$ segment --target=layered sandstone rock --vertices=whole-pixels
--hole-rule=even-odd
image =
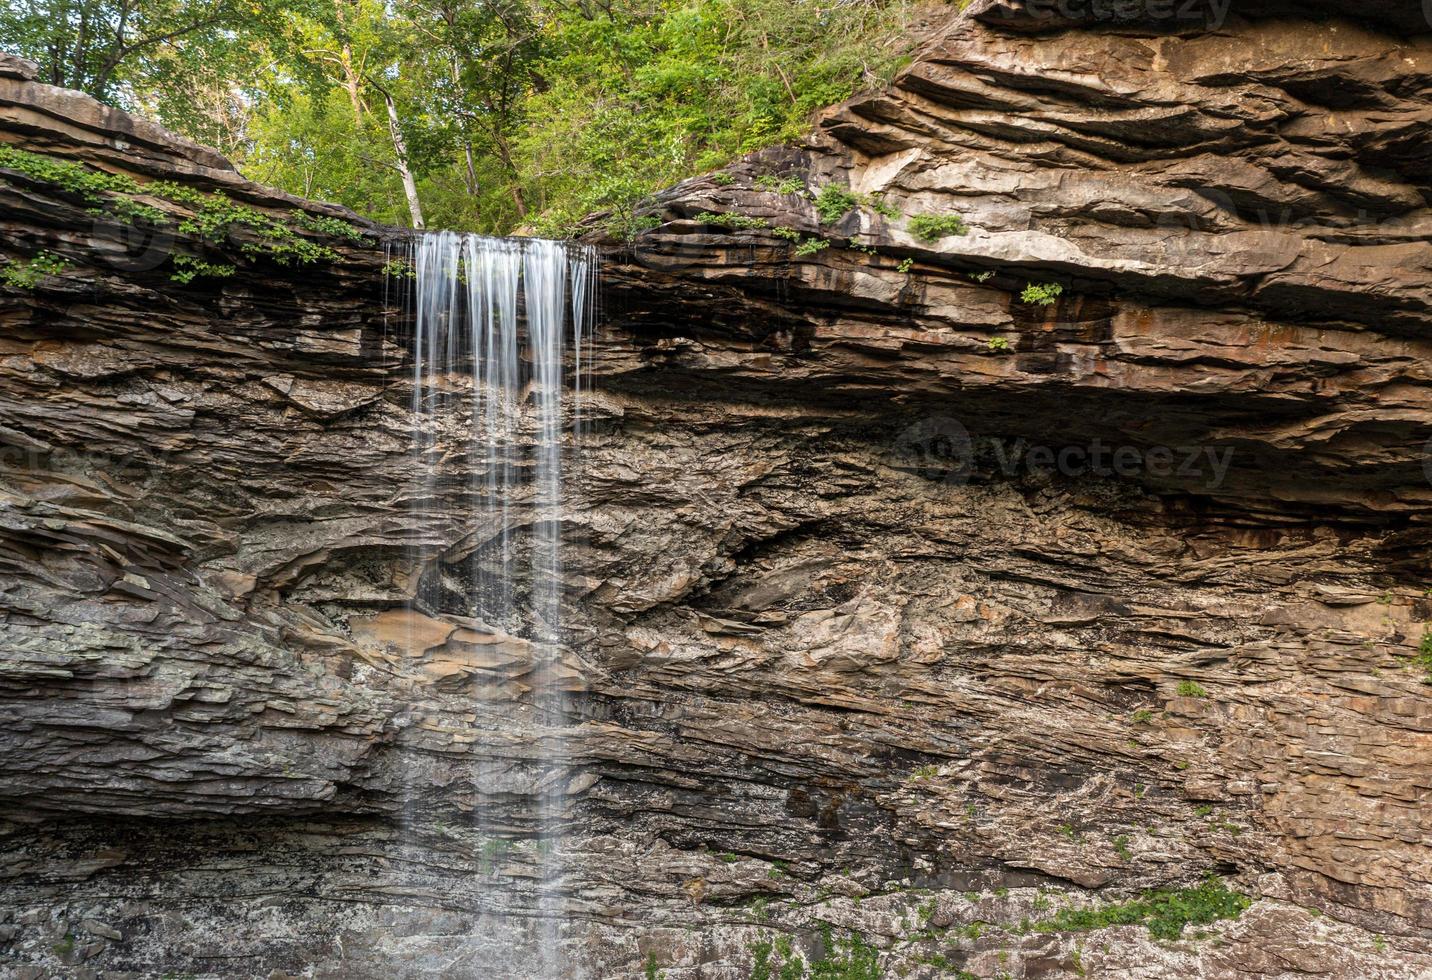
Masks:
[[[746,977],[761,938],[784,932],[815,953],[822,923],[857,930],[879,949],[888,976],[1421,976],[1432,970],[1427,798],[1432,780],[1432,699],[1415,656],[1432,610],[1427,594],[1428,276],[1425,140],[1430,42],[1407,38],[1400,11],[1367,4],[1365,21],[1306,21],[1250,4],[1221,25],[1079,23],[979,0],[942,30],[891,90],[840,106],[806,146],[766,152],[659,196],[659,226],[608,253],[594,380],[564,517],[570,718],[554,722],[525,700],[536,653],[519,622],[489,622],[462,587],[461,564],[481,546],[465,417],[413,418],[400,282],[382,274],[392,231],[246,183],[207,151],[0,67],[5,139],[111,171],[214,189],[280,216],[296,207],[355,222],[363,241],[326,241],[339,260],[295,269],[189,239],[173,220],[140,235],[51,186],[3,172],[0,248],[9,259],[47,250],[71,263],[30,290],[4,290],[0,406],[4,636],[0,956],[14,975],[479,976],[537,928],[542,832],[558,832],[567,916],[560,935],[574,974],[637,977],[651,954],[670,977]],[[1059,909],[1196,884],[1212,871],[1256,900],[1242,916],[1157,941],[1141,926],[1040,930]],[[832,182],[867,197],[834,225],[821,226],[809,194]],[[1106,474],[1040,464],[1097,442],[1130,463]],[[233,260],[233,277],[174,282],[175,250]],[[760,220],[830,244],[803,255],[769,228],[713,225],[723,212]],[[966,234],[922,240],[910,219],[956,211]],[[535,826],[536,798],[563,800],[556,827]],[[1062,287],[1050,306],[1020,301],[1029,284]],[[416,611],[407,601],[425,575],[439,601]],[[419,425],[438,433],[430,456],[411,456]],[[436,496],[411,506],[418,466]]]

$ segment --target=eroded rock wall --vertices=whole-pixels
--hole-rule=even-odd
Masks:
[[[378,227],[319,268],[289,268],[188,239],[173,221],[140,236],[45,183],[2,172],[4,255],[61,254],[70,268],[3,296],[3,732],[3,958],[14,975],[479,976],[540,934],[534,799],[558,796],[569,972],[637,977],[650,954],[674,977],[746,977],[761,937],[786,933],[815,954],[822,922],[860,930],[892,975],[1419,977],[1432,970],[1427,837],[1432,701],[1415,656],[1427,621],[1427,235],[1425,147],[1428,42],[1398,34],[1374,4],[1363,21],[1309,21],[1250,4],[1221,24],[1071,24],[980,0],[946,26],[890,91],[840,106],[807,145],[761,154],[659,197],[659,227],[608,251],[601,325],[564,523],[571,716],[557,725],[526,704],[524,624],[491,622],[464,589],[463,567],[485,555],[463,417],[413,418],[403,313]],[[226,193],[278,215],[305,204],[241,181],[221,161],[8,68],[0,76],[5,138],[29,149]],[[1038,927],[1060,909],[1197,884],[1212,871],[1255,900],[1245,913],[1161,942],[1137,924],[1086,932]],[[879,195],[822,227],[810,200],[763,177]],[[170,279],[175,249],[235,260],[235,276],[181,285]],[[714,226],[706,213],[735,213],[830,243],[805,255],[768,228]],[[1098,443],[1137,462],[1101,476],[1057,456]],[[912,233],[911,217],[955,210],[969,231],[929,242]],[[411,507],[417,466],[432,474],[433,503]],[[1019,300],[1029,284],[1062,287],[1048,307]],[[428,459],[410,454],[419,425],[440,435]],[[423,575],[439,602],[406,608]],[[533,501],[514,499],[519,541]]]

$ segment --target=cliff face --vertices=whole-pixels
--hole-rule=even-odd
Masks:
[[[0,169],[0,248],[16,269],[44,251],[61,270],[3,291],[0,415],[4,634],[0,955],[12,975],[479,976],[540,917],[533,799],[560,796],[567,916],[560,938],[575,974],[638,976],[649,954],[674,977],[747,977],[762,937],[785,933],[815,953],[822,923],[857,930],[880,950],[887,975],[1419,977],[1432,970],[1427,797],[1432,784],[1432,705],[1418,648],[1426,631],[1429,401],[1427,148],[1432,50],[1400,6],[1366,4],[1360,21],[1310,21],[1270,4],[1168,23],[1086,22],[1022,5],[975,0],[888,90],[832,110],[808,145],[763,153],[661,195],[656,227],[608,253],[586,428],[564,518],[569,680],[577,705],[554,763],[524,697],[531,656],[518,634],[473,641],[457,570],[476,545],[464,417],[440,417],[432,455],[415,461],[406,326],[384,271],[389,230],[246,183],[209,152],[0,66],[0,116],[8,143],[108,171],[223,192],[331,251],[321,262],[283,265],[243,226],[205,242],[178,223],[197,209],[180,194],[137,196],[167,216],[140,223],[33,174]],[[1238,918],[1189,925],[1177,941],[1059,910],[1121,901],[1145,888],[1190,889],[1212,871],[1254,900]],[[416,613],[405,603],[420,578],[451,582],[450,600]],[[848,188],[850,208],[821,224],[808,190]],[[174,254],[236,268],[180,284]],[[921,238],[922,217],[954,212],[965,233]],[[431,469],[436,501],[410,508],[413,468]]]

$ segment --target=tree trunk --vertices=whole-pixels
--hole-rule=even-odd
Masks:
[[[471,144],[468,140],[464,139],[463,144],[466,168],[466,183],[469,196],[476,197],[479,190],[479,186]]]
[[[360,83],[359,76],[353,65],[351,46],[345,42],[341,49],[341,63],[345,78],[345,85],[353,111],[357,131],[361,136],[362,120],[362,103],[360,93]]]
[[[394,100],[388,92],[383,92],[387,110],[390,131],[394,147],[397,167],[401,176],[410,212],[412,228],[423,231],[425,225],[414,177],[410,168],[406,146],[401,131],[398,114]]]
[[[519,179],[519,175],[511,156],[510,148],[500,133],[494,133],[494,141],[500,158],[511,178],[510,188],[515,207],[519,218],[526,218],[527,210]]]

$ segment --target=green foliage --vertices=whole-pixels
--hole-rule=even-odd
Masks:
[[[163,210],[125,196],[115,196],[108,200],[104,206],[91,209],[95,214],[106,214],[123,223],[133,225],[144,223],[155,226],[165,223],[168,219],[168,214]]]
[[[912,234],[923,241],[932,242],[948,236],[966,235],[967,227],[963,219],[957,215],[936,215],[922,214],[913,216],[908,223]]]
[[[11,288],[34,290],[42,278],[62,274],[69,265],[58,256],[46,251],[41,251],[25,262],[13,261],[0,270],[0,281]]]
[[[292,211],[293,224],[299,228],[313,233],[335,238],[340,238],[353,242],[361,242],[365,237],[362,230],[345,220],[328,216],[314,215],[304,211]]]
[[[615,234],[629,238],[651,223],[634,204],[658,188],[713,169],[746,152],[790,140],[806,131],[814,111],[891,77],[910,46],[909,29],[924,13],[918,0],[462,0],[345,0],[341,3],[275,0],[15,0],[0,6],[0,47],[41,61],[42,79],[85,90],[111,103],[142,112],[237,159],[246,175],[307,197],[338,201],[385,222],[409,221],[410,209],[400,172],[410,173],[427,224],[499,233],[520,229],[567,236],[588,213],[610,210]],[[785,177],[776,187],[782,194],[803,190],[803,182]]]
[[[695,215],[695,220],[729,229],[736,230],[756,229],[769,227],[769,223],[766,219],[731,212],[721,213],[701,212]]]
[[[1127,834],[1120,834],[1113,838],[1113,845],[1115,850],[1123,860],[1127,861],[1132,859],[1132,852],[1129,846],[1129,838]]]
[[[878,949],[866,942],[860,933],[852,932],[848,938],[833,940],[828,926],[823,926],[822,930],[825,953],[820,959],[811,964],[810,975],[811,980],[880,980],[882,973],[879,964]]]
[[[924,765],[913,770],[908,781],[921,781],[933,778],[938,774],[938,767],[934,765]]]
[[[816,210],[822,225],[835,224],[860,203],[860,197],[847,189],[835,184],[825,184],[814,198]]]
[[[550,85],[524,102],[525,125],[513,143],[532,207],[542,212],[537,227],[559,229],[592,208],[587,190],[601,175],[618,174],[651,190],[718,166],[743,153],[794,138],[806,130],[812,111],[847,97],[859,86],[887,78],[901,55],[903,32],[916,7],[906,0],[832,4],[813,0],[695,0],[657,4],[618,0],[605,5],[544,6],[544,50],[539,73]],[[802,189],[776,185],[781,194]]]
[[[1144,708],[1145,709],[1139,709],[1133,712],[1130,717],[1131,721],[1136,724],[1148,724],[1152,722],[1153,716],[1152,710]]]
[[[100,100],[125,108],[160,108],[171,121],[197,123],[209,108],[211,91],[224,76],[240,78],[242,69],[253,64],[252,38],[265,32],[290,4],[280,0],[253,3],[242,0],[25,0],[0,5],[0,43],[7,50],[38,61],[43,81],[89,93]]]
[[[712,182],[722,186],[732,186],[736,181],[736,177],[728,171],[722,170],[711,175]]]
[[[416,271],[411,263],[403,259],[392,259],[387,262],[382,269],[382,273],[385,277],[402,278],[411,280],[416,278]]]
[[[905,274],[909,274],[913,267],[913,258],[906,257],[900,261],[896,268],[898,273]]]
[[[1021,294],[1021,301],[1027,304],[1047,306],[1052,305],[1063,292],[1062,284],[1054,283],[1035,284],[1029,283]]]
[[[1152,890],[1133,900],[1093,907],[1060,909],[1053,917],[1033,924],[1033,929],[1043,932],[1086,931],[1116,925],[1143,924],[1156,939],[1177,939],[1187,924],[1203,925],[1222,919],[1237,919],[1252,903],[1249,897],[1230,890],[1218,879],[1210,878],[1197,887],[1177,890]]]
[[[902,217],[902,213],[896,205],[888,201],[882,195],[874,194],[866,197],[866,202],[872,210],[888,219],[895,220]]]
[[[857,931],[844,938],[834,938],[830,926],[822,922],[821,931],[823,953],[820,958],[808,964],[803,956],[794,950],[790,937],[782,935],[773,940],[761,938],[750,946],[753,962],[751,980],[879,980],[883,976],[879,963],[879,951]]]
[[[659,980],[666,975],[660,969],[655,951],[649,951],[644,966],[644,980]]]
[[[802,257],[811,256],[816,254],[830,246],[830,242],[826,239],[812,238],[808,238],[796,245],[793,250],[794,255]]]
[[[225,278],[233,275],[236,270],[233,265],[207,262],[186,254],[176,253],[171,260],[175,271],[171,273],[170,279],[181,284],[188,284],[198,277]]]
[[[994,337],[989,340],[987,346],[991,352],[1002,353],[1010,351],[1010,345],[1007,339],[1000,337]]]
[[[83,197],[90,205],[103,202],[105,192],[136,193],[140,186],[129,177],[101,172],[70,161],[20,150],[0,143],[0,167],[23,175],[35,181],[55,186],[68,193]]]
[[[40,183],[51,185],[64,193],[80,197],[90,206],[92,213],[111,216],[118,221],[129,224],[144,222],[154,225],[164,222],[168,217],[162,210],[132,199],[129,195],[141,193],[143,188],[130,177],[98,171],[68,160],[22,151],[0,143],[0,166]]]
[[[864,206],[891,219],[900,217],[901,213],[894,205],[878,195],[856,193],[835,184],[828,184],[823,186],[814,198],[815,206],[822,225],[834,225],[853,209]]]
[[[993,272],[988,270],[977,274],[970,274],[970,278],[976,282],[983,283],[989,280],[993,276]]]
[[[1176,689],[1178,696],[1182,697],[1203,698],[1208,697],[1208,692],[1203,686],[1196,682],[1191,680],[1184,680],[1179,682]]]
[[[233,201],[221,194],[198,195],[186,188],[179,194],[185,204],[197,204],[196,212],[178,224],[179,231],[223,246],[239,230],[251,237],[239,238],[239,250],[249,257],[263,257],[284,265],[298,265],[337,260],[340,256],[332,249],[300,236],[290,227],[272,216]],[[158,189],[155,193],[168,194],[168,187]]]
[[[777,237],[794,243],[800,241],[802,234],[796,229],[783,226],[779,226],[771,229],[773,235]]]
[[[1420,641],[1417,654],[1413,659],[1416,664],[1423,669],[1425,675],[1424,682],[1432,685],[1432,628],[1425,631]]]
[[[758,189],[777,194],[786,195],[801,193],[805,190],[805,182],[803,178],[793,175],[782,178],[772,174],[762,174],[755,179],[754,184]]]
[[[773,943],[765,938],[754,942],[750,949],[753,959],[752,971],[750,975],[750,980],[770,980],[772,973],[771,957],[774,950]]]

